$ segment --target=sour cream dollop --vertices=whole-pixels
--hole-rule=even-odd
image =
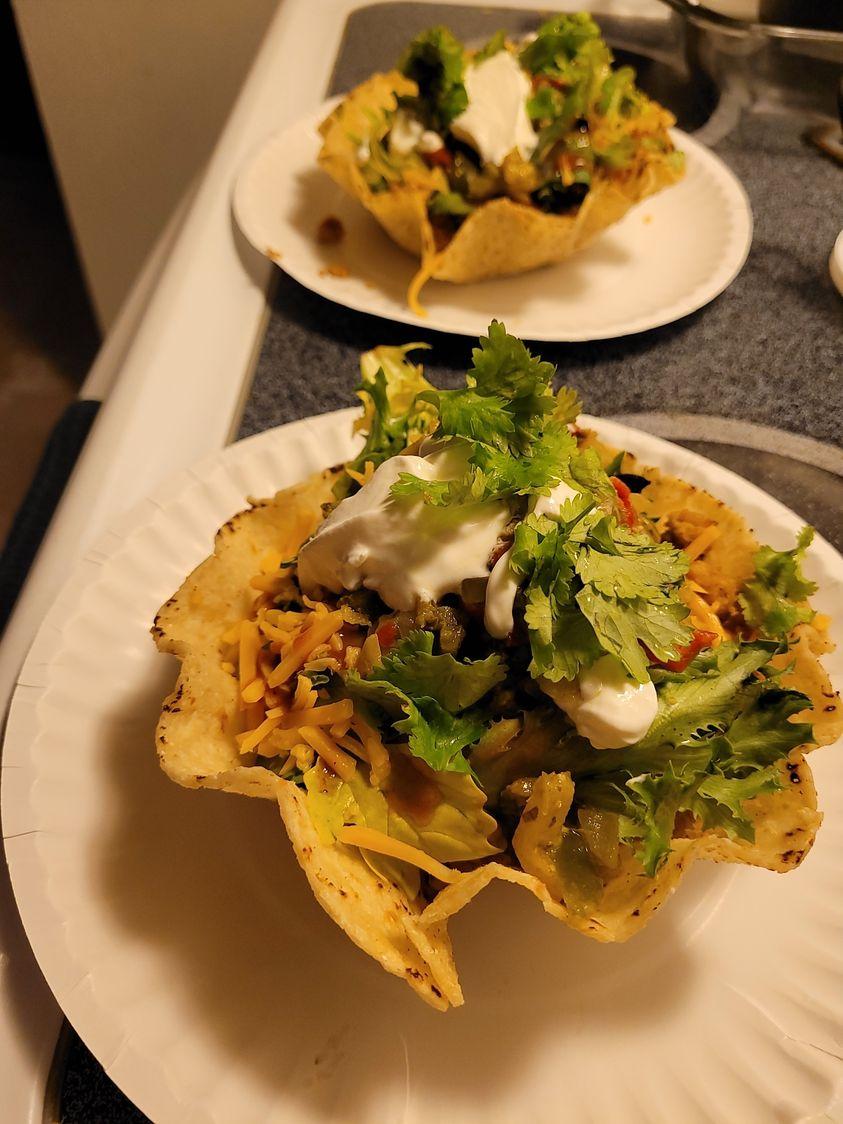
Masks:
[[[540,680],[541,688],[571,719],[579,733],[590,741],[595,749],[614,749],[627,747],[639,741],[650,727],[656,715],[658,703],[654,685],[650,682],[639,684],[628,677],[623,667],[615,657],[606,654],[571,682],[563,681],[556,683]]]
[[[362,587],[376,591],[387,605],[398,611],[412,611],[420,601],[437,601],[449,593],[459,593],[465,579],[488,577],[488,558],[511,517],[507,503],[500,501],[439,508],[424,503],[421,498],[392,496],[390,490],[402,472],[430,480],[456,479],[465,473],[466,453],[458,448],[446,448],[427,457],[404,455],[390,458],[377,468],[368,484],[338,504],[299,553],[298,579],[305,594],[320,586],[335,593]]]
[[[452,134],[474,147],[484,163],[501,165],[508,154],[517,149],[523,159],[528,159],[536,148],[537,138],[526,110],[526,102],[531,93],[530,79],[520,66],[515,56],[506,50],[502,50],[491,57],[467,68],[464,80],[469,103],[465,111],[451,122]]]
[[[486,590],[484,613],[484,628],[494,639],[505,639],[514,629],[514,601],[521,581],[510,571],[509,564],[511,548],[495,562]],[[530,512],[538,515],[557,514],[564,502],[578,494],[575,489],[563,481],[552,489],[548,495],[535,497],[531,502]]]
[[[399,109],[395,115],[389,135],[389,147],[391,152],[400,155],[406,155],[415,149],[423,153],[435,152],[442,148],[444,143],[442,137],[433,130],[427,130],[419,120],[405,110]]]

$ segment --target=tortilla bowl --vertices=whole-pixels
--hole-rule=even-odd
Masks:
[[[387,190],[373,191],[361,172],[357,156],[358,140],[375,120],[397,107],[397,97],[415,95],[417,85],[396,71],[374,75],[353,90],[319,127],[323,140],[318,164],[350,195],[360,202],[398,245],[420,260],[420,267],[408,285],[408,305],[418,314],[424,314],[419,299],[422,287],[429,278],[463,284],[523,272],[566,260],[622,218],[633,205],[680,180],[683,172],[656,158],[637,165],[622,177],[598,172],[584,203],[573,212],[556,215],[506,197],[493,198],[476,206],[444,247],[438,247],[426,204],[435,191],[448,191],[448,180],[441,168],[412,168],[401,183],[392,184]]]
[[[217,535],[214,554],[194,571],[158,614],[152,631],[158,647],[183,661],[176,688],[165,702],[157,731],[157,751],[162,768],[176,782],[187,787],[205,787],[276,800],[298,860],[320,904],[357,945],[439,1011],[463,1002],[447,928],[447,921],[494,878],[519,884],[535,895],[547,912],[577,931],[602,942],[624,941],[640,930],[674,891],[686,870],[696,859],[749,864],[784,873],[798,865],[809,851],[821,821],[805,746],[793,751],[780,768],[787,782],[782,789],[745,802],[756,832],[754,842],[729,839],[720,830],[687,830],[673,839],[670,853],[655,877],[648,877],[630,852],[606,880],[597,906],[584,911],[572,908],[556,894],[546,871],[518,869],[520,825],[505,860],[462,864],[447,886],[428,879],[414,899],[367,862],[359,847],[324,842],[311,821],[303,789],[274,773],[265,760],[241,751],[235,739],[239,704],[236,680],[221,667],[221,636],[251,611],[250,583],[268,551],[291,557],[322,519],[322,506],[330,497],[337,473],[328,470],[247,509],[226,524]],[[722,531],[707,562],[720,573],[723,598],[730,597],[750,570],[756,543],[742,518],[707,493],[652,469],[645,470],[652,483],[639,498],[640,509],[652,519],[667,514],[692,521],[695,516],[716,522]],[[843,729],[839,701],[818,658],[830,648],[822,619],[798,627],[784,684],[804,692],[812,700],[815,745],[831,744]],[[536,810],[535,821],[550,807],[564,810],[574,788],[566,774],[538,776],[526,811]],[[633,472],[635,463],[627,456],[624,467]]]

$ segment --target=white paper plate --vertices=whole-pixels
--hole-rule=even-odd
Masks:
[[[209,550],[215,529],[242,506],[245,494],[265,494],[351,452],[348,410],[272,430],[225,450],[179,478],[125,519],[77,568],[40,630],[14,697],[5,750],[2,812],[15,894],[37,958],[68,1017],[118,1084],[157,1122],[323,1124],[327,1121],[475,1124],[559,1122],[764,1124],[810,1118],[827,1110],[841,1081],[843,866],[843,758],[826,748],[812,758],[826,822],[805,865],[784,879],[756,869],[697,865],[670,904],[629,945],[601,946],[567,930],[518,887],[494,884],[454,921],[453,935],[467,1006],[444,1015],[433,1011],[353,946],[321,911],[297,866],[273,804],[216,793],[183,791],[164,778],[156,764],[152,735],[162,697],[174,681],[175,662],[158,655],[147,632],[155,610]],[[746,515],[761,538],[781,548],[791,543],[800,521],[774,500],[726,470],[656,438],[600,421],[606,439],[709,489]],[[843,642],[843,559],[821,540],[811,551],[809,570],[820,583],[817,607],[836,612],[836,639]],[[838,682],[843,681],[840,653],[827,661]]]
[[[638,205],[587,248],[567,262],[517,276],[464,285],[430,281],[422,294],[428,316],[419,318],[406,306],[406,289],[417,263],[391,240],[363,207],[344,193],[316,164],[321,141],[316,127],[339,99],[332,99],[311,116],[269,139],[245,165],[234,189],[234,210],[238,223],[251,243],[304,286],[339,304],[401,322],[475,337],[484,334],[493,315],[521,338],[543,341],[574,341],[617,337],[666,324],[697,310],[722,292],[741,270],[752,242],[752,214],[743,186],[721,160],[686,133],[673,129],[674,142],[687,154],[687,170],[683,181]],[[341,218],[346,234],[339,246],[319,246],[314,235],[321,221],[330,214]],[[335,264],[348,269],[348,276],[338,277],[328,271]]]

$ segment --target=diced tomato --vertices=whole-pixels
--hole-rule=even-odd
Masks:
[[[638,519],[637,514],[633,506],[630,498],[632,493],[627,485],[617,477],[613,476],[610,479],[622,509],[624,521],[628,528],[633,528],[637,525]]]
[[[398,636],[398,627],[395,620],[387,620],[376,630],[376,634],[381,650],[386,650],[393,646]]]
[[[694,633],[691,642],[687,645],[680,648],[678,658],[672,661],[661,661],[650,655],[651,663],[668,671],[677,673],[684,671],[697,654],[705,648],[712,647],[718,636],[714,632],[696,629]]]
[[[438,166],[448,168],[453,164],[453,155],[444,147],[432,152],[424,154],[424,158],[430,166]]]

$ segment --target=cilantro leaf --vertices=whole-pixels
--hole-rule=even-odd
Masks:
[[[659,659],[675,659],[677,649],[691,637],[685,622],[688,610],[676,592],[687,565],[680,552],[671,546],[619,527],[613,517],[604,515],[590,493],[582,493],[583,498],[564,505],[558,520],[528,516],[517,528],[510,565],[516,575],[524,579],[525,618],[532,651],[531,675],[555,681],[572,678],[606,652],[615,656],[636,681],[648,681],[648,658],[642,644]]]
[[[390,490],[392,495],[402,497],[421,497],[425,503],[435,506],[446,506],[454,502],[453,495],[456,488],[462,491],[458,481],[446,480],[429,480],[415,476],[411,473],[401,472]]]
[[[582,402],[578,393],[574,388],[567,386],[562,386],[556,394],[553,416],[556,421],[564,425],[574,423],[582,411]]]
[[[554,607],[552,597],[533,586],[528,593],[525,619],[530,635],[532,658],[529,671],[534,678],[542,677],[553,682],[563,679],[571,680],[582,670],[590,666],[603,654],[597,635],[586,617],[571,606]]]
[[[500,654],[493,654],[483,660],[461,662],[451,654],[433,655],[434,633],[419,629],[403,639],[383,657],[381,667],[377,669],[379,678],[388,681],[414,698],[430,697],[449,713],[458,714],[472,706],[506,677],[506,666]]]
[[[745,585],[739,599],[746,622],[763,636],[783,638],[799,623],[812,619],[814,613],[803,601],[817,590],[816,584],[805,578],[802,569],[802,562],[814,535],[813,528],[805,526],[799,534],[795,549],[780,553],[765,545],[755,555],[755,575]]]
[[[554,401],[549,387],[556,370],[552,364],[532,355],[522,341],[507,333],[505,326],[496,320],[491,322],[487,336],[479,338],[479,346],[472,350],[472,366],[468,373],[468,382],[482,395],[492,394],[507,399],[519,440],[527,444],[534,435],[536,423],[553,410]]]
[[[402,104],[407,100],[412,102],[411,107],[428,127],[443,133],[452,120],[467,108],[468,99],[464,83],[464,59],[463,46],[446,27],[436,26],[422,33],[413,40],[399,62],[398,69],[418,85],[418,98],[401,100]]]
[[[567,462],[577,453],[576,441],[563,420],[576,406],[570,391],[561,398],[561,416],[552,416],[558,405],[549,386],[556,368],[531,354],[521,341],[508,334],[503,324],[493,320],[487,337],[482,337],[472,353],[473,364],[466,377],[466,388],[449,391],[425,390],[418,399],[435,410],[439,418],[438,436],[465,441],[469,445],[468,468],[463,477],[443,487],[416,480],[407,473],[393,486],[393,495],[422,495],[426,502],[442,505],[478,502],[545,490],[560,482]]]
[[[473,364],[466,376],[467,389],[455,391],[427,391],[423,398],[439,411],[441,435],[487,440],[475,432],[472,417],[473,410],[480,409],[501,417],[494,429],[492,443],[500,448],[509,448],[513,454],[528,452],[531,444],[541,433],[541,420],[555,408],[550,383],[555,372],[553,365],[531,355],[523,342],[508,334],[503,324],[494,320],[490,325],[488,336],[480,338],[478,347],[472,350]]]
[[[547,490],[560,482],[568,460],[576,448],[575,440],[565,427],[549,421],[544,427],[542,433],[517,455],[485,444],[476,445],[469,462],[473,470],[470,493],[475,498],[498,498],[513,495],[523,495]]]
[[[515,432],[515,423],[507,408],[508,402],[504,397],[493,394],[482,394],[472,387],[448,391],[426,392],[422,397],[433,404],[438,410],[441,434],[459,436],[493,445],[499,448],[507,448],[510,439]]]
[[[650,679],[648,658],[641,645],[645,645],[656,658],[662,660],[676,659],[679,648],[690,640],[691,632],[683,622],[687,617],[687,608],[678,598],[661,592],[650,595],[649,599],[638,597],[624,600],[602,594],[587,584],[576,596],[577,605],[591,624],[603,650],[615,656],[633,679],[643,683]]]
[[[646,534],[615,528],[607,540],[597,541],[598,530],[594,532],[591,543],[583,546],[577,562],[577,571],[583,582],[605,596],[625,599],[646,598],[659,595],[664,586],[678,583],[687,571],[688,562],[683,552],[664,542],[656,542]]]
[[[608,475],[594,449],[589,448],[579,451],[571,458],[568,468],[571,478],[580,488],[585,489],[605,499],[610,499],[614,502],[615,492]]]

